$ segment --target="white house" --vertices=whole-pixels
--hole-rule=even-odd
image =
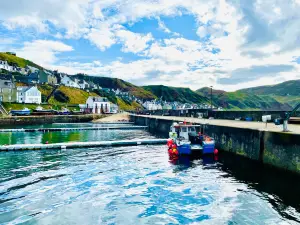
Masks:
[[[110,106],[110,112],[113,113],[118,113],[119,111],[119,106],[115,104],[111,103]]]
[[[81,87],[79,88],[84,90],[85,89],[89,89],[90,87],[89,83],[84,80],[81,80],[75,79],[75,82],[79,84],[78,85]]]
[[[160,110],[162,109],[162,105],[157,103],[155,102],[157,101],[147,101],[142,105],[148,110]]]
[[[83,111],[87,113],[99,114],[106,113],[111,113],[111,104],[108,100],[107,98],[100,97],[96,97],[90,96],[87,100],[85,106],[81,105],[81,111]]]
[[[41,92],[37,89],[38,88],[34,86],[32,87],[28,87],[22,86],[17,88],[17,102],[20,103],[28,103],[41,104]]]
[[[12,66],[9,65],[7,61],[4,61],[0,60],[0,69],[4,69],[8,71],[12,71]]]
[[[68,76],[64,75],[63,75],[61,79],[61,84],[62,84],[69,87],[80,88],[80,85],[75,81]]]

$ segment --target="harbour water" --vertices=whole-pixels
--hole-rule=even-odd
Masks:
[[[0,152],[0,224],[197,224],[201,222],[205,224],[296,224],[300,222],[300,184],[298,179],[267,168],[248,160],[223,153],[217,158],[210,157],[194,159],[185,158],[178,161],[170,161],[165,146],[110,147],[102,148],[13,152]],[[156,138],[145,131],[90,131],[11,134],[12,139],[8,139],[4,134],[0,134],[1,144],[5,144],[5,140],[12,140],[9,144],[18,143],[37,143],[49,140],[56,142],[79,140],[84,141],[144,138]]]

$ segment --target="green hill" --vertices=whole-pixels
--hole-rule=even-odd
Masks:
[[[203,103],[208,102],[207,98],[202,96],[188,88],[168,87],[169,86],[157,85],[152,85],[150,86],[144,86],[143,88],[148,91],[152,92],[155,96],[160,97],[158,98],[162,97],[162,100],[171,102],[175,101],[185,103]]]
[[[103,88],[118,89],[128,92],[138,98],[146,100],[153,99],[157,98],[154,94],[149,91],[148,91],[141,87],[136,86],[130,83],[120,79],[116,78],[103,77],[89,76],[81,74],[78,74],[73,76],[79,79],[83,79],[87,81],[91,81],[99,85]]]
[[[293,80],[285,82],[275,85],[261,86],[252,88],[244,89],[240,90],[241,92],[246,93],[259,95],[263,97],[268,96],[270,96],[280,102],[284,104],[285,103],[294,106],[299,103],[300,103],[300,80]]]
[[[242,89],[240,90],[241,92],[255,94],[260,95],[264,95],[291,96],[300,96],[300,80],[292,80],[290,81],[284,82],[276,85],[262,86],[251,88],[246,89]]]
[[[18,67],[24,68],[26,66],[30,66],[35,67],[39,69],[43,69],[42,67],[30,61],[23,58],[6,53],[2,52],[0,52],[0,60],[5,61],[6,61],[11,65],[15,65],[13,64],[20,66]]]
[[[228,109],[241,110],[239,109],[246,110],[287,110],[291,109],[290,105],[281,103],[274,98],[269,96],[261,96],[248,93],[245,93],[241,91],[231,92],[227,92],[219,90],[213,90],[212,98],[213,100],[213,104]],[[202,88],[196,91],[204,97],[210,98],[210,88]]]

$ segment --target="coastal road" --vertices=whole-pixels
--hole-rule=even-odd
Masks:
[[[266,124],[262,122],[252,122],[231,120],[211,119],[203,119],[187,117],[179,117],[167,116],[145,115],[138,115],[136,116],[147,117],[162,119],[178,121],[184,121],[194,123],[205,124],[230,127],[243,128],[245,128],[258,130],[271,131],[278,132],[282,132],[283,127],[282,125],[278,126],[277,126],[273,123],[268,123],[267,127],[266,129]],[[300,134],[300,125],[292,124],[288,124],[288,128],[290,131],[290,133]]]

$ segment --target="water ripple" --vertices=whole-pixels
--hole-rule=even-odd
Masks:
[[[299,209],[285,204],[279,196],[254,188],[259,182],[248,182],[238,179],[232,172],[222,168],[225,162],[216,162],[210,159],[196,159],[192,161],[185,159],[175,162],[170,162],[164,146],[135,146],[133,147],[73,149],[62,151],[27,152],[16,158],[14,153],[4,153],[0,158],[8,158],[10,162],[5,161],[0,167],[0,171],[4,173],[0,174],[0,224],[7,224],[160,224],[197,224],[201,222],[208,224],[269,224],[299,221]]]

